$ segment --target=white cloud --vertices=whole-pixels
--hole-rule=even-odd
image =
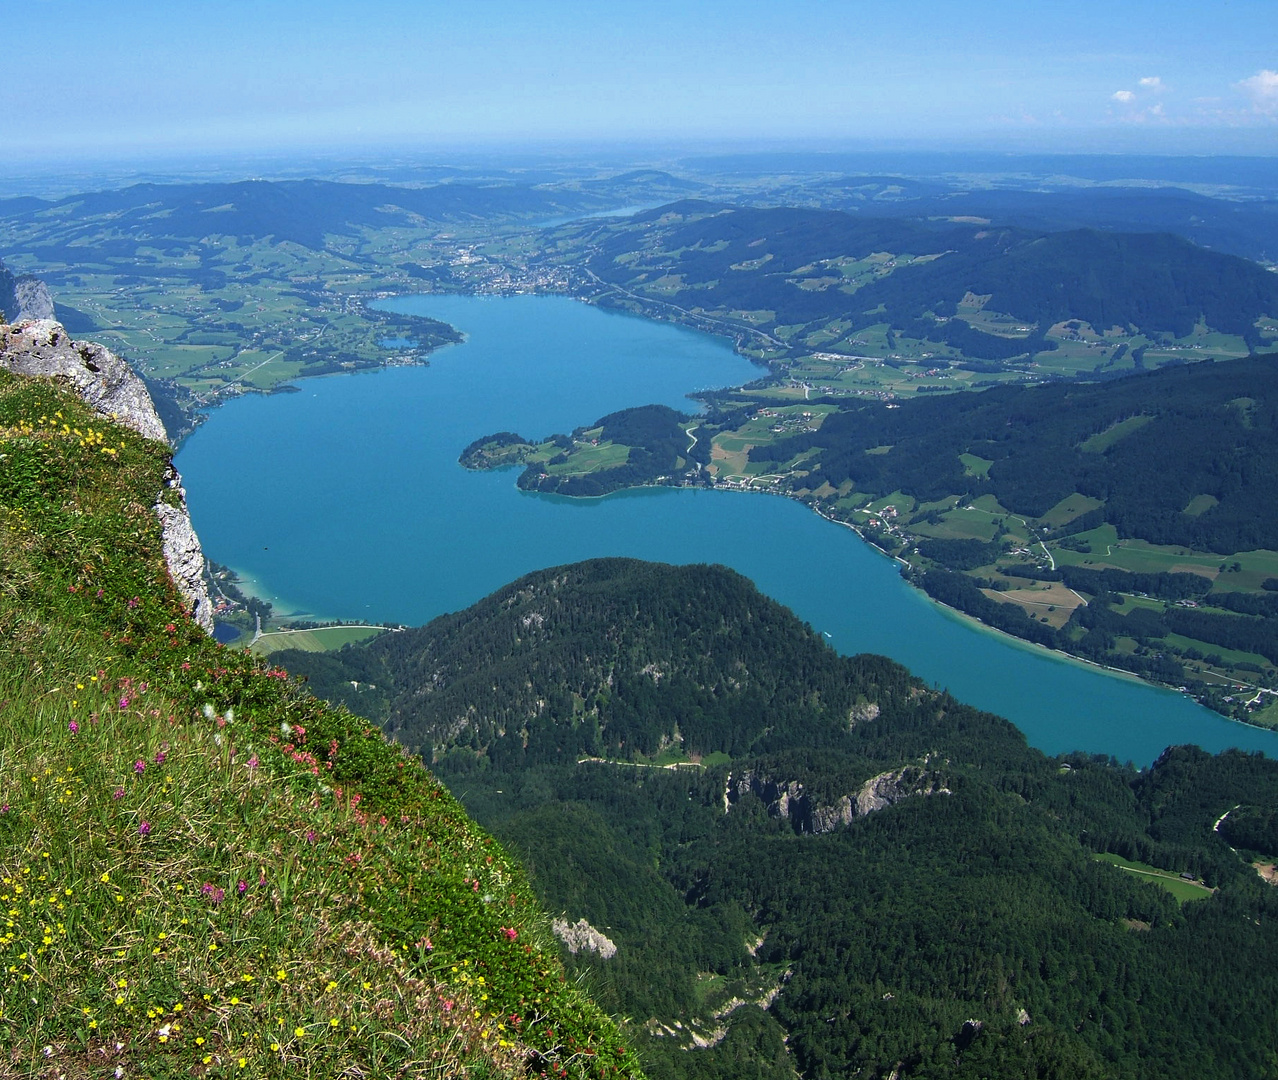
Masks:
[[[1136,96],[1134,92],[1129,90],[1118,90],[1112,96],[1112,100],[1126,104],[1134,101]]]
[[[1278,71],[1265,69],[1252,76],[1237,83],[1236,88],[1242,91],[1251,100],[1253,111],[1264,114],[1278,114]]]
[[[1164,92],[1167,88],[1159,76],[1140,77],[1138,85],[1143,88],[1158,93]]]

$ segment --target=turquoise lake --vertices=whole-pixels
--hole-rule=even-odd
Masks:
[[[1034,745],[1050,753],[1077,749],[1147,764],[1170,744],[1192,742],[1214,751],[1235,746],[1278,754],[1278,735],[1225,720],[1182,696],[1044,652],[972,624],[939,607],[903,582],[895,565],[844,527],[825,521],[795,501],[761,494],[684,489],[641,489],[590,501],[519,492],[515,472],[470,473],[456,464],[460,449],[481,435],[509,429],[533,437],[569,430],[622,407],[658,402],[689,410],[688,391],[749,381],[762,374],[721,339],[555,297],[409,297],[387,302],[387,309],[439,318],[467,334],[466,342],[432,354],[431,364],[303,381],[298,393],[242,397],[219,408],[185,443],[177,457],[197,529],[209,557],[232,567],[283,612],[415,624],[463,607],[530,570],[593,557],[622,555],[677,563],[716,562],[735,568],[824,634],[841,653],[883,652],[961,699],[1013,719]]]

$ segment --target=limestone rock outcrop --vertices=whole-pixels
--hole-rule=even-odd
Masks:
[[[53,298],[46,284],[40,279],[31,275],[22,275],[15,279],[13,289],[16,312],[14,321],[41,320],[52,320],[56,317]]]
[[[72,341],[60,324],[49,318],[0,326],[0,368],[19,374],[52,378],[68,385],[95,410],[148,438],[167,442],[167,434],[144,383],[121,358],[97,343]]]
[[[618,948],[607,936],[593,927],[583,918],[574,923],[569,923],[566,919],[560,918],[552,921],[552,930],[569,951],[574,955],[580,952],[593,952],[599,955],[601,959],[608,960],[616,954]]]
[[[749,771],[729,776],[724,797],[725,810],[730,811],[732,806],[748,795],[754,795],[764,803],[770,816],[788,819],[798,832],[813,834],[825,833],[849,824],[857,817],[862,817],[907,798],[951,793],[940,774],[924,765],[911,764],[881,773],[868,779],[854,792],[844,794],[831,801],[820,802],[805,790],[804,784],[796,780],[780,781]]]

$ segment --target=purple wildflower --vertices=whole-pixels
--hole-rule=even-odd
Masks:
[[[241,879],[238,883],[237,888],[237,892],[241,897],[247,890],[248,886],[246,881]]]
[[[151,831],[151,824],[147,821],[143,820],[140,824],[138,829],[139,835],[145,837],[150,835]]]
[[[259,760],[256,754],[253,754],[246,763],[246,766],[250,769],[256,769],[259,765]]]
[[[117,800],[123,797],[125,793],[123,788],[117,787],[112,794],[112,799]]]
[[[141,759],[137,759],[133,767],[135,773],[140,775],[146,770],[146,763]]]
[[[166,758],[166,752],[160,750],[155,756],[155,764],[159,765],[163,764]]]
[[[79,730],[79,725],[75,720],[71,720],[68,725],[68,731],[73,735],[77,734]]]

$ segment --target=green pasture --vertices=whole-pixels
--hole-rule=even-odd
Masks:
[[[385,628],[366,626],[332,626],[301,630],[284,630],[263,633],[251,647],[251,651],[263,655],[286,649],[295,649],[308,652],[324,652],[339,649],[344,645],[365,641],[385,632]]]
[[[557,476],[580,475],[625,464],[628,459],[630,447],[606,441],[597,446],[580,446],[569,452],[567,461],[560,464],[545,464],[544,469],[548,474]]]
[[[1063,499],[1039,518],[1039,523],[1053,529],[1065,524],[1077,517],[1103,505],[1102,501],[1075,492]]]
[[[1105,430],[1089,438],[1080,444],[1080,449],[1086,452],[1103,453],[1127,435],[1139,429],[1155,418],[1151,415],[1139,415],[1117,422]]]
[[[1100,853],[1093,856],[1095,860],[1113,865],[1125,871],[1139,876],[1166,889],[1182,904],[1189,901],[1205,899],[1212,895],[1213,890],[1203,885],[1183,879],[1174,873],[1156,868],[1147,864],[1126,859],[1111,853]]]
[[[993,463],[993,459],[986,459],[970,453],[965,453],[958,456],[965,468],[966,475],[973,476],[987,476],[989,469]]]

